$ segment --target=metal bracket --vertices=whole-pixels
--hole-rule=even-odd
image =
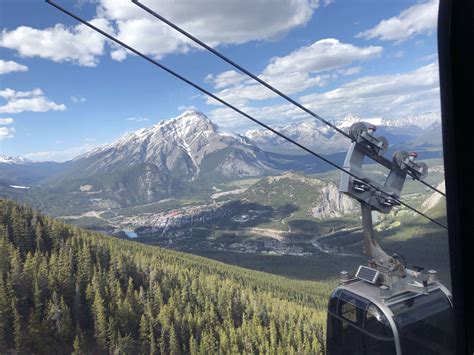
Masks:
[[[398,151],[394,153],[392,160],[394,164],[402,171],[406,174],[410,175],[414,179],[419,180],[423,180],[427,176],[428,172],[428,167],[426,163],[422,162],[417,162],[414,160],[417,156],[415,152],[409,153],[405,151]]]
[[[374,209],[382,213],[389,213],[393,206],[398,205],[397,199],[400,195],[407,173],[390,163],[390,172],[384,184],[379,183],[371,179],[364,173],[363,168],[364,157],[368,156],[377,161],[382,160],[386,161],[383,155],[388,148],[388,141],[383,137],[376,137],[372,134],[376,129],[363,122],[358,122],[351,126],[349,133],[353,141],[347,153],[343,168],[347,171],[359,177],[358,179],[346,173],[341,173],[340,191],[361,202],[369,205]]]

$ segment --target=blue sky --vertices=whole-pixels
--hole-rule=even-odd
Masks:
[[[203,0],[199,1],[143,0],[146,5],[174,21],[256,74],[328,119],[341,119],[347,116],[399,118],[439,111],[439,95],[436,36],[437,1],[263,0]],[[254,124],[205,98],[198,92],[138,57],[126,53],[40,0],[3,0],[0,9],[0,154],[25,156],[37,160],[66,160],[95,146],[111,142],[123,134],[178,115],[188,108],[198,108],[228,131],[240,132],[257,128]],[[128,0],[57,0],[63,5],[213,92],[268,123],[276,126],[309,118],[212,55],[193,46],[181,36],[149,16]]]

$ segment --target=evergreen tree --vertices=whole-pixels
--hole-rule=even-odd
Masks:
[[[106,311],[103,298],[99,292],[95,292],[93,307],[94,317],[94,335],[100,348],[105,350],[107,347],[107,331],[108,325]]]
[[[169,351],[170,355],[179,355],[181,352],[179,342],[174,326],[172,326],[170,327],[169,338]]]
[[[72,355],[78,355],[82,354],[81,347],[81,342],[80,338],[78,334],[76,334],[74,338],[73,346],[73,350]]]
[[[17,303],[15,298],[11,301],[11,305],[13,316],[13,326],[14,340],[15,348],[16,352],[20,354],[24,353],[26,349],[25,345],[26,338],[26,334],[22,318],[17,308]]]
[[[201,354],[214,354],[216,351],[216,340],[213,333],[209,330],[205,330],[201,335],[200,350],[199,350]]]
[[[119,240],[79,229],[33,212],[29,209],[0,199],[0,352],[35,353],[72,353],[76,354],[97,353],[125,354],[132,353],[161,354],[264,353],[276,354],[305,353],[324,353],[324,333],[326,300],[331,288],[322,284],[293,281],[237,268],[196,257]]]
[[[141,352],[144,353],[149,353],[150,348],[149,331],[149,327],[148,322],[145,315],[143,313],[140,319],[140,326],[139,330],[140,336],[139,341],[140,339],[140,344]]]
[[[7,348],[7,332],[11,329],[10,316],[9,318],[10,310],[10,306],[8,303],[7,293],[4,284],[3,277],[4,276],[0,275],[0,353],[4,352]]]
[[[189,340],[189,352],[191,355],[195,355],[199,353],[199,349],[198,344],[196,340],[192,334]]]
[[[63,296],[61,296],[60,307],[59,307],[61,314],[61,321],[59,327],[58,332],[60,336],[64,341],[68,343],[70,339],[73,335],[73,326],[71,317],[71,313],[69,308],[65,302]]]
[[[39,353],[43,353],[47,351],[46,336],[45,332],[43,330],[43,326],[41,320],[38,316],[36,311],[33,309],[31,309],[29,314],[28,321],[28,339],[29,347]]]
[[[157,354],[159,350],[155,334],[154,327],[151,321],[150,322],[149,334],[150,344],[150,354]]]

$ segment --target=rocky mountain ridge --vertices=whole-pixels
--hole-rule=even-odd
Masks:
[[[164,121],[151,127],[142,129],[126,135],[109,145],[95,149],[83,155],[76,158],[72,161],[72,166],[81,166],[81,176],[88,176],[98,173],[106,173],[145,163],[155,165],[163,174],[177,176],[189,181],[195,180],[201,174],[201,166],[205,163],[205,159],[220,151],[225,150],[227,154],[223,154],[218,159],[215,155],[212,160],[215,164],[214,173],[224,176],[251,176],[260,175],[270,167],[266,163],[267,157],[260,149],[250,144],[245,137],[231,135],[220,131],[218,127],[203,114],[195,111],[187,111],[173,119]]]
[[[209,190],[215,183],[246,177],[259,177],[274,171],[270,157],[264,151],[249,143],[245,137],[235,136],[223,132],[203,114],[195,111],[188,111],[177,117],[123,136],[111,144],[94,149],[70,161],[61,164],[62,170],[28,191],[26,198],[34,200],[36,205],[44,206],[58,215],[66,210],[72,213],[90,210],[100,210],[147,204],[168,198],[187,196]],[[6,196],[12,195],[5,191]]]
[[[440,131],[441,122],[439,113],[431,112],[424,114],[397,119],[371,118],[363,118],[353,115],[349,115],[342,120],[334,121],[334,125],[347,132],[352,124],[363,121],[377,126],[377,135],[383,135],[389,139],[390,145],[396,145],[405,142],[415,140],[419,136],[429,131]],[[276,127],[279,131],[300,143],[321,153],[326,154],[330,154],[345,151],[350,143],[348,139],[318,120],[307,120],[302,122],[295,122],[284,126]],[[259,129],[246,131],[244,134],[250,141],[264,150],[274,150],[278,148],[287,149],[293,147],[290,143],[268,131]]]
[[[247,200],[265,205],[277,207],[291,210],[291,206],[297,201],[300,211],[296,210],[294,212],[299,213],[303,216],[310,216],[318,219],[340,217],[354,213],[358,210],[359,206],[354,200],[339,192],[337,185],[333,182],[323,181],[317,178],[308,176],[293,172],[286,172],[278,176],[269,176],[262,179],[246,191],[243,195]]]

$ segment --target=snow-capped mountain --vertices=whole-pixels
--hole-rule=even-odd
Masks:
[[[188,111],[177,117],[123,136],[111,144],[97,148],[66,163],[34,163],[24,159],[1,156],[0,180],[9,185],[32,187],[27,194],[47,201],[62,211],[105,210],[111,208],[151,203],[164,199],[189,195],[209,189],[216,184],[231,179],[269,175],[288,170],[311,172],[320,171],[317,162],[307,160],[305,156],[272,154],[265,151],[269,148],[279,147],[282,153],[291,153],[291,146],[282,139],[266,131],[249,131],[244,136],[228,134],[222,131],[201,112]],[[318,152],[325,154],[345,151],[350,141],[318,121],[308,121],[279,128],[283,133]],[[437,139],[436,135],[427,134],[437,125],[436,115],[423,116],[390,121],[379,119],[364,120],[378,125],[377,134],[385,135],[392,145],[402,140],[411,142],[414,148],[414,137],[420,136],[427,146]],[[352,123],[363,119],[350,116],[336,124],[343,129],[348,129]],[[327,196],[334,197],[330,190]]]
[[[362,121],[367,122],[379,127],[384,127],[411,128],[415,127],[423,130],[438,127],[440,126],[441,122],[440,114],[435,112],[431,112],[413,116],[408,116],[403,118],[395,119],[385,119],[380,117],[372,118],[362,118],[357,116],[351,115],[346,116],[343,120],[337,121],[335,122],[337,127],[342,129],[351,127],[350,126],[354,123]]]
[[[32,163],[33,161],[23,157],[15,157],[9,156],[2,154],[0,154],[0,164],[23,164]]]
[[[66,163],[65,170],[51,178],[41,192],[43,196],[49,196],[71,210],[95,209],[104,209],[149,203],[163,199],[182,196],[200,191],[204,188],[210,188],[216,183],[232,178],[251,176],[260,176],[273,170],[266,152],[248,142],[247,138],[224,133],[203,114],[195,111],[187,111],[180,116],[123,136],[111,144],[93,150]]]
[[[0,180],[8,186],[12,185],[19,186],[36,184],[62,170],[62,164],[54,162],[36,162],[23,157],[16,157],[0,154]]]
[[[199,176],[202,164],[214,164],[213,173],[223,176],[253,176],[260,175],[268,168],[265,163],[266,159],[265,153],[258,148],[250,144],[245,137],[231,135],[223,132],[202,113],[194,111],[186,111],[181,115],[148,128],[144,128],[126,135],[109,145],[95,149],[73,160],[73,166],[81,166],[81,175],[86,176],[98,173],[107,173],[126,168],[143,163],[152,164],[164,173],[182,177],[191,181]],[[218,157],[218,152],[222,152]]]
[[[392,146],[400,143],[412,141],[417,137],[431,130],[440,130],[440,114],[432,112],[419,115],[396,119],[372,118],[363,118],[352,115],[348,115],[342,120],[335,121],[334,125],[347,132],[352,124],[363,121],[377,126],[377,135],[382,135],[386,137]],[[308,120],[303,122],[293,123],[285,126],[275,127],[282,133],[302,144],[319,152],[328,154],[338,152],[345,151],[349,144],[348,139],[320,121],[314,120]],[[272,149],[279,148],[286,149],[294,147],[290,143],[266,130],[251,130],[244,133],[249,140],[263,149]]]
[[[306,121],[295,123],[285,126],[276,128],[282,133],[301,144],[315,149],[321,153],[332,153],[335,151],[344,151],[348,147],[347,139],[333,132],[331,128],[318,121]],[[282,148],[281,152],[290,149],[294,149],[293,145],[282,138],[267,130],[250,130],[244,134],[251,142],[265,150],[274,150],[274,148]]]

